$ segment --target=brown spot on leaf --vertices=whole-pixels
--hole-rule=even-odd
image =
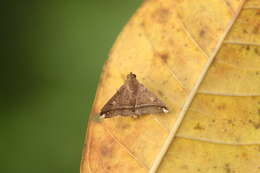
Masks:
[[[248,44],[246,47],[247,52],[248,51],[250,50],[250,46]]]
[[[162,98],[164,95],[165,94],[161,93],[163,92],[159,90],[158,93]]]
[[[254,51],[256,54],[260,56],[260,53],[258,49],[256,48],[255,47]]]
[[[156,57],[157,55],[163,62],[167,64],[169,56],[167,52],[162,52],[164,53],[156,53]]]
[[[258,34],[259,33],[260,23],[256,25],[253,30],[253,34]]]
[[[247,159],[248,158],[248,154],[246,153],[242,153],[242,157]]]
[[[159,23],[165,23],[169,20],[168,19],[170,12],[167,8],[160,8],[156,10],[155,11],[152,15],[153,20],[154,19]]]
[[[168,54],[166,53],[161,54],[160,56],[163,61],[163,62],[167,63],[168,59]]]
[[[244,29],[243,32],[245,34],[249,33],[248,32],[248,31]]]
[[[200,37],[204,37],[206,32],[204,32],[206,31],[202,29],[201,31],[200,29],[200,34],[199,32]]]
[[[204,130],[204,128],[199,124],[201,123],[197,123],[195,127],[194,125],[194,129],[197,130]]]
[[[224,110],[226,107],[226,105],[224,104],[220,104],[222,105],[218,105],[217,108],[220,110]]]
[[[113,152],[113,148],[109,146],[111,144],[107,143],[104,143],[100,148],[100,152],[103,157],[107,157],[112,158]]]
[[[259,129],[260,127],[260,121],[258,122],[256,122],[250,119],[248,122],[253,125],[253,126],[255,129]]]
[[[232,171],[229,164],[228,163],[226,164],[225,165],[224,167],[225,173],[231,173]]]

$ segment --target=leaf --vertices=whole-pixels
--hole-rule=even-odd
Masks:
[[[131,172],[143,173],[147,172],[208,173],[255,173],[260,172],[260,21],[260,0],[254,0],[197,0],[146,0],[120,34],[110,53],[109,58],[104,67],[91,114],[89,120],[86,140],[81,165],[81,173],[103,172],[124,173]],[[163,115],[146,115],[136,120],[128,117],[118,117],[107,119],[101,121],[95,118],[106,101],[113,95],[123,82],[129,72],[137,73],[137,79],[169,106],[170,113]]]

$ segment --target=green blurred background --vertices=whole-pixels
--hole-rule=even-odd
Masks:
[[[78,173],[87,120],[87,116],[91,108],[102,67],[109,51],[116,37],[129,18],[141,3],[141,0],[89,0],[39,1],[11,1],[7,4],[2,4],[1,17],[1,82],[0,103],[1,107],[0,116],[0,173]]]

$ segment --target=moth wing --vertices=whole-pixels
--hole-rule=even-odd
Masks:
[[[167,111],[166,105],[155,95],[146,88],[143,85],[139,83],[138,89],[136,97],[136,101],[135,112],[137,115],[148,114],[166,113]]]
[[[134,113],[133,111],[134,109],[134,103],[135,97],[132,92],[130,92],[126,85],[127,84],[123,84],[119,89],[108,101],[104,106],[101,111],[100,115],[105,115],[106,118],[118,115],[126,116],[135,114]]]

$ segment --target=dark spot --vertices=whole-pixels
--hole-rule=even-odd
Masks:
[[[109,166],[105,167],[109,170],[112,168]]]
[[[162,83],[162,85],[164,85],[168,83],[169,81],[168,80],[164,80]]]
[[[254,50],[254,52],[258,55],[260,55],[260,53],[256,47]]]
[[[258,109],[258,114],[260,117],[260,109]]]
[[[103,157],[107,157],[112,158],[112,148],[103,144],[100,148],[100,152]],[[110,145],[112,144],[108,144],[106,145]]]
[[[248,51],[250,50],[250,46],[248,44],[246,47],[247,52]]]
[[[152,19],[155,19],[157,22],[162,23],[166,23],[168,19],[170,12],[167,8],[160,8],[156,10],[155,11],[152,15]]]
[[[228,120],[228,123],[231,124],[234,122],[232,120]]]
[[[201,123],[197,123],[195,127],[194,125],[194,129],[197,130],[204,130],[204,128],[199,124]]]
[[[231,173],[232,170],[231,169],[229,164],[225,164],[224,169],[226,173]]]
[[[167,64],[169,56],[168,53],[163,53],[159,54],[159,55],[163,62]]]
[[[254,34],[258,34],[259,32],[259,30],[260,24],[258,24],[254,27],[253,32]]]
[[[226,107],[226,105],[224,104],[220,104],[222,105],[218,105],[217,108],[220,110],[224,110]]]
[[[259,75],[259,72],[256,72],[256,75]]]
[[[246,33],[244,34],[248,33],[248,31],[244,29],[243,32],[244,33]]]
[[[204,32],[206,31],[202,29],[201,31],[200,29],[200,34],[199,32],[200,37],[204,37],[206,32]]]
[[[248,155],[247,153],[242,153],[242,157],[247,159]]]
[[[260,121],[258,122],[256,122],[250,119],[248,122],[253,125],[253,126],[255,129],[259,129],[260,127]]]
[[[162,98],[164,95],[165,94],[161,93],[163,92],[159,90],[158,93]]]
[[[217,166],[212,167],[215,169],[217,169]]]
[[[212,122],[215,123],[215,119],[213,119]]]
[[[256,15],[260,15],[260,11],[258,11],[257,10]]]
[[[198,167],[197,171],[200,172],[201,171]]]

